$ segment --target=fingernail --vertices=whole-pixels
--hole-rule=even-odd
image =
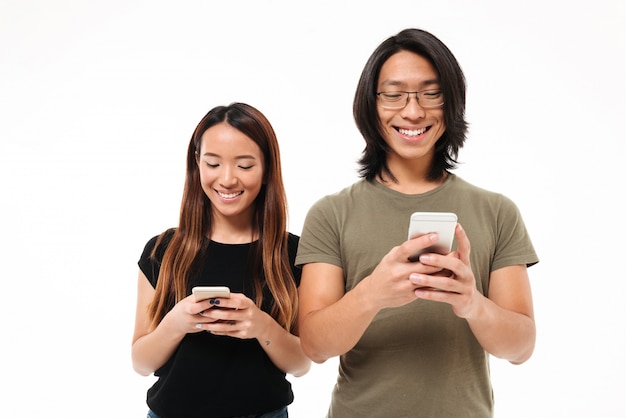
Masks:
[[[201,329],[202,327],[202,325],[198,323],[199,324],[195,324],[195,328]]]
[[[415,284],[417,284],[421,283],[424,279],[423,275],[415,273],[409,276],[410,281]]]

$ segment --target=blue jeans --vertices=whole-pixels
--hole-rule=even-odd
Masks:
[[[287,407],[285,406],[274,411],[266,413],[260,414],[255,414],[239,417],[242,418],[288,418],[288,414]],[[161,418],[150,410],[149,410],[146,418]],[[239,418],[238,416],[234,418]]]

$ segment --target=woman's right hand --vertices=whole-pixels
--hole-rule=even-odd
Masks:
[[[214,306],[213,301],[220,298],[208,299],[198,302],[196,302],[192,294],[178,302],[166,315],[163,320],[168,322],[168,327],[182,334],[202,332],[202,324],[206,324],[216,322],[217,318],[212,317],[211,312]]]
[[[217,320],[210,315],[212,305],[210,300],[204,300],[196,303],[193,296],[189,296],[178,302],[163,318],[156,328],[152,328],[148,308],[154,297],[155,290],[143,273],[139,270],[138,279],[138,286],[135,325],[131,350],[133,366],[136,372],[142,375],[150,375],[165,363],[175,351],[183,338],[189,333],[196,333],[203,330],[196,325],[210,323]]]

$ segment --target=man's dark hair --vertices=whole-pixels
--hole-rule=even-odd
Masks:
[[[359,162],[359,176],[371,181],[379,175],[385,174],[395,181],[396,179],[387,166],[386,158],[390,148],[384,140],[384,133],[377,110],[377,84],[382,66],[391,56],[401,51],[409,51],[417,54],[430,61],[438,74],[441,88],[445,99],[443,107],[446,130],[436,144],[433,162],[428,173],[428,179],[434,181],[441,179],[445,172],[456,167],[458,152],[465,142],[468,125],[465,119],[465,102],[466,84],[463,72],[455,57],[445,44],[433,35],[423,30],[410,28],[404,30],[382,42],[371,55],[364,68],[357,86],[353,106],[353,114],[357,127],[365,139],[366,145]]]

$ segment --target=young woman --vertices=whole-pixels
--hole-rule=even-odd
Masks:
[[[287,417],[287,406],[295,399],[285,373],[300,377],[309,370],[311,362],[303,353],[296,330],[298,306],[297,295],[300,273],[294,263],[299,238],[287,231],[286,198],[282,178],[279,149],[274,130],[261,112],[243,102],[213,108],[200,122],[192,135],[187,154],[187,171],[178,227],[169,229],[148,241],[139,261],[138,293],[135,327],[132,346],[133,368],[141,375],[154,374],[159,378],[147,393],[148,417],[172,418],[215,417]],[[229,286],[230,298],[212,298],[197,303],[191,293],[194,286]]]
[[[367,144],[360,160],[362,179],[343,190],[319,200],[310,210],[303,227],[296,263],[303,265],[300,293],[300,333],[304,350],[316,363],[340,355],[339,375],[329,411],[329,418],[368,417],[492,417],[494,404],[489,372],[489,354],[516,364],[525,362],[533,352],[536,333],[527,267],[539,261],[516,205],[503,195],[474,186],[452,173],[458,152],[465,140],[465,78],[454,56],[440,40],[428,32],[410,28],[388,38],[377,47],[363,69],[354,100],[354,118]],[[456,246],[451,253],[443,255],[429,252],[413,262],[410,255],[439,241],[437,234],[428,234],[407,241],[410,214],[417,212],[452,212],[458,215],[455,233]]]

